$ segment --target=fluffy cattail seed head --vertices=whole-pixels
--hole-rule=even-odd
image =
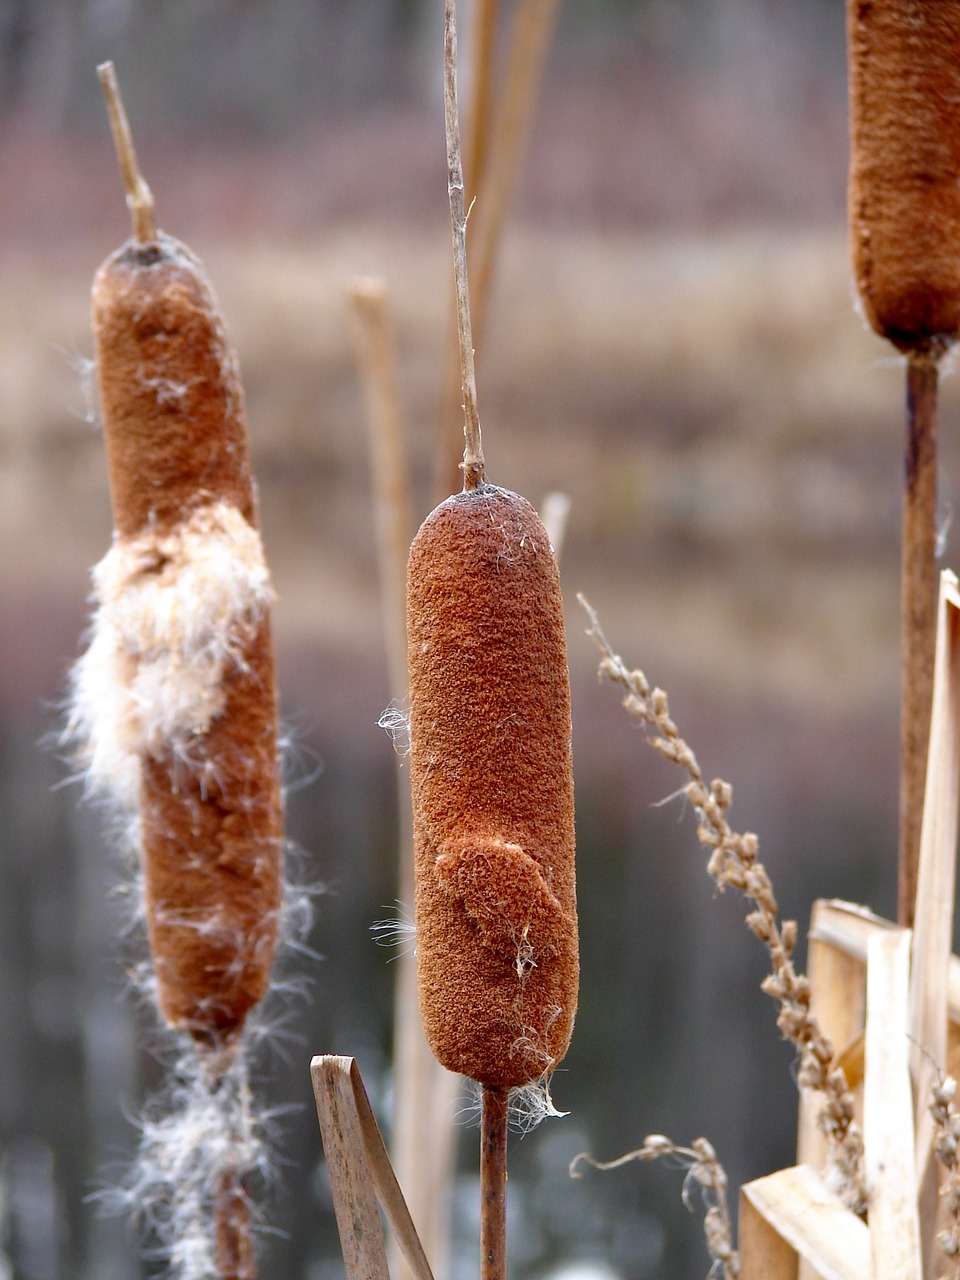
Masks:
[[[210,285],[199,261],[178,241],[161,234],[149,242],[130,241],[103,263],[94,283],[93,306],[96,358],[116,532],[115,544],[95,573],[97,607],[90,646],[74,672],[75,720],[95,784],[136,813],[147,915],[160,1010],[167,1022],[207,1041],[230,1037],[266,991],[276,943],[282,891],[282,812],[277,755],[277,710],[269,610],[272,592],[260,542],[240,374]]]

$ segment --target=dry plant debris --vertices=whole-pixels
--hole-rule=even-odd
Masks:
[[[666,759],[678,764],[691,779],[682,791],[698,814],[698,838],[711,852],[707,869],[721,891],[729,886],[740,890],[753,904],[745,923],[767,948],[773,970],[762,982],[762,990],[780,1003],[777,1023],[782,1035],[799,1049],[799,1086],[820,1092],[825,1100],[817,1122],[829,1145],[827,1180],[849,1209],[863,1216],[870,1201],[863,1168],[863,1136],[854,1119],[854,1101],[841,1068],[832,1066],[835,1050],[812,1014],[810,980],[796,971],[792,958],[798,932],[795,921],[779,921],[777,903],[769,876],[758,858],[758,841],[755,834],[734,832],[726,816],[732,800],[732,788],[720,779],[707,784],[693,751],[680,735],[670,716],[666,692],[650,685],[642,671],[628,669],[606,640],[594,610],[582,596],[578,596],[590,619],[588,631],[603,655],[598,674],[624,689],[623,704],[629,715],[652,730],[651,744]]]
[[[585,1153],[577,1155],[568,1167],[571,1177],[582,1178],[578,1165],[587,1163],[600,1170],[611,1170],[633,1161],[649,1162],[666,1157],[687,1170],[682,1191],[684,1204],[692,1211],[691,1194],[698,1187],[705,1207],[704,1231],[708,1252],[712,1260],[708,1280],[739,1280],[741,1273],[739,1257],[734,1247],[732,1224],[727,1201],[727,1176],[710,1142],[704,1137],[696,1139],[691,1147],[680,1146],[664,1135],[655,1134],[646,1136],[642,1147],[609,1162],[602,1162]]]
[[[960,1118],[953,1104],[956,1091],[956,1082],[951,1076],[942,1076],[935,1087],[930,1109],[934,1122],[934,1153],[946,1172],[946,1176],[940,1188],[940,1202],[946,1223],[937,1235],[937,1243],[951,1263],[950,1271],[942,1273],[943,1279],[960,1280],[960,1161],[957,1156],[960,1145]]]

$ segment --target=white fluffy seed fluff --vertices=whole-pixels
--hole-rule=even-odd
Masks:
[[[206,732],[224,705],[221,677],[241,659],[245,645],[274,597],[260,537],[233,505],[220,502],[199,508],[168,533],[146,531],[132,539],[119,538],[93,571],[93,613],[88,647],[73,669],[66,737],[76,743],[89,788],[128,812],[136,807],[139,784],[139,762],[142,754],[170,752],[189,764],[193,739]]]
[[[269,1176],[269,1159],[253,1107],[245,1054],[238,1052],[223,1072],[211,1076],[194,1044],[187,1042],[172,1070],[168,1088],[140,1121],[141,1135],[138,1159],[121,1184],[99,1193],[97,1197],[105,1213],[125,1213],[138,1220],[154,1236],[157,1246],[154,1256],[165,1259],[169,1280],[210,1280],[218,1275],[213,1207],[214,1190],[222,1173],[236,1170]]]

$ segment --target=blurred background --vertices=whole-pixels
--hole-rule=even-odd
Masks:
[[[846,125],[843,4],[834,0],[566,0],[503,245],[477,372],[489,476],[539,502],[555,489],[572,500],[562,560],[574,702],[583,983],[575,1038],[552,1091],[567,1116],[512,1144],[511,1249],[515,1277],[681,1277],[708,1271],[699,1219],[681,1205],[681,1173],[644,1165],[570,1181],[566,1165],[580,1149],[611,1159],[655,1132],[713,1141],[734,1185],[793,1162],[796,1103],[793,1053],[777,1039],[774,1005],[757,989],[766,964],[736,895],[715,893],[683,802],[659,803],[681,784],[600,684],[577,591],[596,607],[613,646],[670,692],[673,714],[708,775],[734,784],[733,824],[756,831],[784,913],[805,927],[816,896],[846,896],[890,916],[895,910],[898,659],[898,554],[903,368],[855,315],[845,248]],[[136,1146],[134,1118],[162,1077],[151,1024],[128,995],[122,968],[140,944],[121,939],[118,859],[55,746],[65,679],[85,625],[90,570],[112,536],[105,463],[90,381],[89,283],[99,262],[128,235],[128,222],[94,66],[114,58],[161,227],[191,244],[215,282],[243,367],[267,550],[279,595],[275,619],[284,718],[292,738],[288,826],[297,876],[315,888],[314,959],[297,962],[308,993],[280,1006],[256,1073],[275,1120],[276,1180],[268,1192],[262,1275],[317,1280],[342,1274],[306,1069],[314,1052],[355,1054],[386,1126],[394,969],[369,926],[396,913],[395,750],[376,720],[390,699],[381,622],[364,414],[344,290],[357,275],[381,274],[389,283],[418,520],[430,509],[451,280],[441,97],[442,6],[438,0],[0,0],[0,1119],[0,1277],[131,1280],[142,1275],[134,1232],[91,1202]],[[477,1131],[463,1118],[454,1277],[474,1275]],[[957,553],[948,518],[958,490],[957,388],[943,384],[941,432],[945,564]],[[460,47],[468,52],[470,6],[463,0]]]

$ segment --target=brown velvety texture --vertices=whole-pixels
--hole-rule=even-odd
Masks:
[[[240,1027],[250,1009],[265,994],[276,946],[282,891],[283,837],[277,737],[277,701],[269,617],[263,617],[225,676],[226,708],[192,744],[189,761],[174,753],[141,758],[140,826],[148,925],[162,1015],[172,1025],[189,1029],[197,1036],[222,1038]],[[254,528],[258,519],[249,455],[244,399],[236,360],[203,268],[183,244],[161,235],[153,244],[129,242],[103,264],[95,280],[93,301],[97,364],[117,536],[132,537],[146,529],[168,531],[198,506],[219,500],[233,504]]]
[[[848,198],[852,262],[865,316],[874,329],[904,351],[944,348],[960,331],[960,5],[944,0],[848,0],[848,41],[850,72],[851,160]]]
[[[197,741],[188,765],[166,756],[143,758],[141,777],[141,841],[149,931],[161,1013],[170,1025],[219,1034],[234,1031],[266,992],[275,951],[282,896],[282,810],[278,776],[273,660],[269,620],[265,617],[244,654],[244,665],[226,675],[226,709]]]
[[[421,1013],[429,1042],[443,1066],[491,1086],[522,1086],[552,1071],[567,1049],[573,1027],[579,975],[574,856],[575,847],[569,682],[558,570],[545,530],[530,503],[517,495],[487,484],[447,499],[425,520],[411,548],[408,571],[411,762],[415,831],[417,957]]]
[[[224,328],[213,290],[200,263],[186,246],[163,234],[146,245],[130,240],[102,264],[93,284],[93,315],[98,381],[107,447],[115,525],[120,536],[131,536],[149,523],[161,532],[180,521],[191,508],[220,498],[231,503],[255,525],[254,492],[248,449],[245,406],[236,358]]]

